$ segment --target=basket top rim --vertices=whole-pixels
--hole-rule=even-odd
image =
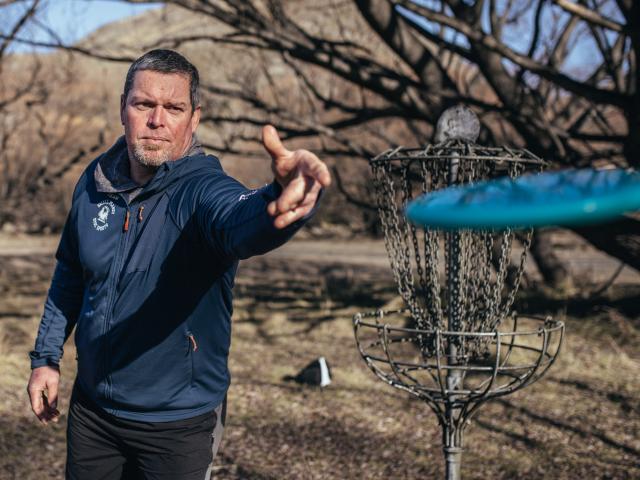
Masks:
[[[473,143],[456,140],[451,140],[438,144],[428,144],[424,147],[408,147],[400,146],[386,150],[369,160],[371,164],[384,163],[399,160],[411,161],[444,160],[456,159],[486,161],[491,160],[497,163],[506,162],[512,162],[529,163],[539,165],[547,165],[548,163],[528,150],[519,148],[513,148],[505,146],[491,147],[483,146]]]

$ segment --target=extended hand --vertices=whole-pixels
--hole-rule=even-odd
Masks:
[[[34,413],[42,423],[46,425],[50,421],[57,422],[59,417],[60,413],[57,409],[58,389],[60,374],[58,369],[48,366],[44,366],[33,369],[31,375],[27,389],[30,399],[32,409]]]
[[[313,208],[317,200],[321,188],[330,186],[331,178],[327,165],[314,154],[306,150],[289,151],[283,145],[275,128],[270,125],[265,125],[262,133],[263,145],[272,158],[272,168],[276,181],[284,188],[278,199],[270,203],[267,208],[269,214],[275,217],[274,223],[277,228],[283,228],[308,214]]]

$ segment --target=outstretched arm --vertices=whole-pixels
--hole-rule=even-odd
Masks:
[[[268,125],[263,128],[263,145],[272,158],[272,167],[275,177],[274,182],[258,190],[249,190],[233,179],[223,174],[221,170],[201,182],[197,188],[196,221],[212,248],[222,257],[233,259],[243,259],[268,252],[288,241],[312,214],[323,188],[330,185],[331,179],[327,166],[312,153],[306,150],[289,151],[282,144],[274,127]],[[184,203],[184,219],[189,218],[190,207]]]

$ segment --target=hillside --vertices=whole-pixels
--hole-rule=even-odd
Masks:
[[[76,47],[95,53],[97,57],[117,57],[122,61],[107,61],[81,54],[59,51],[36,55],[27,54],[15,55],[6,62],[5,75],[18,85],[24,84],[33,71],[37,72],[38,90],[42,95],[15,106],[11,113],[18,118],[5,147],[6,161],[0,165],[0,172],[4,167],[6,181],[16,185],[13,201],[0,206],[0,223],[9,223],[8,230],[47,231],[60,230],[73,186],[84,167],[122,133],[119,117],[119,101],[129,61],[151,48],[174,48],[184,54],[200,69],[203,100],[203,118],[197,134],[209,152],[219,156],[226,171],[250,187],[260,186],[271,179],[269,159],[259,142],[261,125],[275,120],[239,97],[247,96],[287,104],[294,113],[304,119],[311,117],[308,99],[300,91],[300,79],[280,55],[231,43],[219,45],[206,40],[180,45],[163,40],[167,38],[195,37],[205,34],[219,38],[228,33],[226,28],[204,16],[171,5],[106,25],[79,42]],[[288,14],[298,17],[310,32],[357,38],[371,33],[357,25],[362,20],[345,6],[337,6],[320,17],[313,1],[288,2]],[[345,224],[356,230],[363,230],[371,220],[371,215],[345,203],[343,197],[333,190],[325,195],[324,208],[316,222],[330,221]],[[324,156],[325,161],[340,166],[342,176],[347,182],[362,186],[368,175],[368,166],[360,159]],[[326,79],[327,92],[340,98],[348,98],[356,93],[326,72],[312,68],[307,74]],[[65,172],[51,187],[42,188],[43,178],[34,186],[29,186],[29,180],[41,174],[43,164],[48,172]],[[376,152],[387,148],[386,136],[354,131],[353,136],[365,139]],[[289,148],[321,149],[318,141],[303,137],[286,143]],[[325,119],[339,118],[337,111],[329,109],[321,113]],[[27,202],[19,190],[31,190],[33,197]],[[385,134],[393,134],[394,124],[384,124]],[[18,208],[26,215],[15,215]],[[313,23],[322,17],[323,23]],[[373,97],[369,104],[376,105]]]

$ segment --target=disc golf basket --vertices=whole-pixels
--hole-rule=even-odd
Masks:
[[[499,231],[486,230],[418,228],[406,220],[404,210],[405,204],[418,196],[450,186],[468,184],[501,176],[516,177],[526,172],[540,172],[546,164],[528,151],[499,147],[485,147],[475,144],[480,125],[474,114],[464,107],[455,107],[444,113],[438,123],[439,143],[421,148],[398,148],[385,152],[371,160],[378,210],[385,237],[385,244],[396,283],[406,308],[395,311],[381,311],[355,314],[354,327],[358,349],[369,368],[384,381],[425,401],[436,414],[442,428],[447,480],[460,479],[464,427],[480,406],[488,400],[515,392],[539,379],[554,362],[563,339],[564,325],[552,319],[518,315],[511,310],[523,271],[532,231],[519,232],[521,252],[513,252],[515,232],[508,228]]]

